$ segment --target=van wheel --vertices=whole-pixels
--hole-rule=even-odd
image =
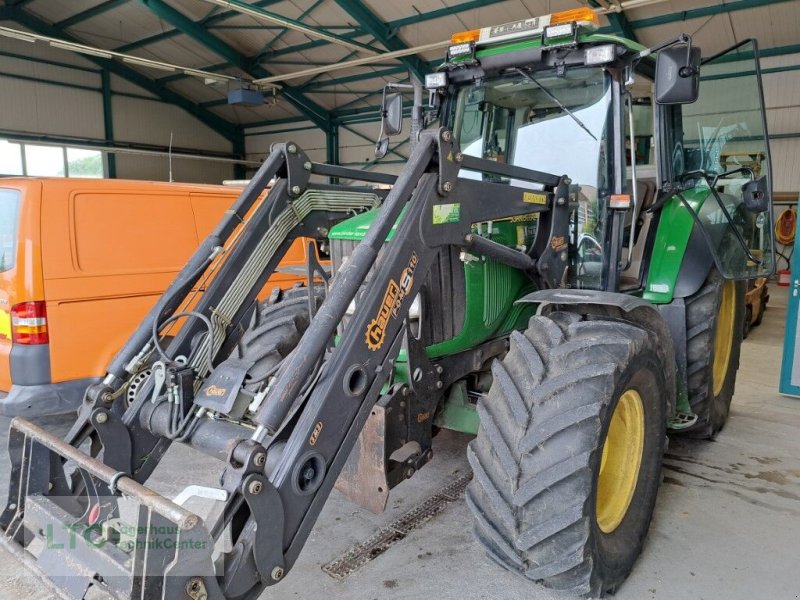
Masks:
[[[653,514],[665,444],[666,383],[653,336],[629,322],[604,318],[583,318],[573,313],[555,312],[549,317],[533,316],[526,331],[512,333],[507,357],[493,364],[494,383],[488,395],[477,403],[481,426],[467,453],[475,475],[467,490],[467,502],[475,517],[475,537],[495,562],[534,581],[571,594],[598,596],[615,590],[629,574],[640,552]]]
[[[734,391],[744,330],[745,311],[745,282],[724,280],[716,268],[712,269],[703,286],[693,295],[686,299],[687,361],[688,398],[693,412],[699,416],[696,424],[680,433],[688,436],[709,439],[715,438],[725,425]]]
[[[235,357],[255,362],[245,378],[245,389],[256,393],[268,378],[274,375],[279,365],[297,345],[311,321],[309,309],[309,292],[307,287],[298,287],[278,292],[260,306],[249,328],[243,335],[234,353]],[[325,291],[321,288],[314,288],[314,301],[317,309],[321,306]]]

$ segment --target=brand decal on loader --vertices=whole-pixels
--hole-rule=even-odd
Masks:
[[[414,271],[418,262],[418,258],[415,252],[412,252],[408,265],[401,274],[399,284],[393,279],[389,280],[378,315],[369,322],[366,331],[366,342],[369,349],[376,352],[384,343],[386,329],[390,318],[396,318],[403,301],[413,286]]]
[[[529,222],[534,221],[538,221],[539,217],[539,213],[532,213],[530,214],[522,215],[518,215],[508,218],[509,222],[514,223]]]
[[[226,388],[222,388],[215,385],[212,385],[207,388],[205,392],[206,396],[219,397],[224,396],[227,392]]]
[[[523,202],[528,203],[539,204],[543,205],[547,203],[547,195],[545,194],[530,192],[524,192],[523,195]]]
[[[323,422],[319,421],[315,426],[313,430],[309,439],[309,446],[315,446],[321,433],[323,429]]]

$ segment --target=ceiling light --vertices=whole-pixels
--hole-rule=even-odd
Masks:
[[[11,29],[4,27],[0,27],[0,35],[6,37],[32,43],[36,41],[36,36],[19,31]]]
[[[111,53],[98,49],[70,43],[52,40],[48,44],[52,47],[70,51],[82,54],[90,55],[108,59],[110,59],[114,56]]]
[[[175,72],[177,68],[176,66],[151,60],[125,55],[127,56],[122,56],[122,61],[126,63],[144,67],[157,69],[171,72]]]

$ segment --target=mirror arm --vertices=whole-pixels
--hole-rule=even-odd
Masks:
[[[634,57],[637,59],[642,59],[656,52],[680,43],[684,43],[688,45],[687,52],[687,65],[689,61],[692,45],[692,39],[690,35],[685,33],[681,33],[675,37],[650,48],[641,51]],[[686,77],[691,75],[692,73],[685,74],[681,72],[681,76]]]

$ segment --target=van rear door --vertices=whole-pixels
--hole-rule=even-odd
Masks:
[[[4,394],[10,390],[12,382],[11,373],[12,344],[27,346],[47,337],[42,315],[33,314],[44,306],[39,239],[39,208],[41,185],[39,181],[4,180],[0,186],[0,392]],[[26,365],[18,364],[18,368]]]

